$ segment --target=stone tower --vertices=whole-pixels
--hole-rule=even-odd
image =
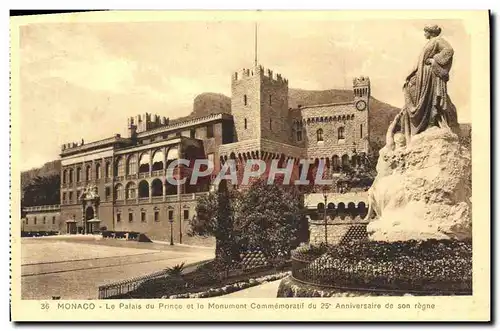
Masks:
[[[369,77],[361,76],[353,79],[353,87],[354,99],[356,106],[358,110],[361,110],[363,103],[358,103],[358,101],[365,101],[367,107],[370,96],[371,91],[370,90],[370,81]]]
[[[369,77],[363,76],[353,78],[354,105],[357,112],[355,119],[355,126],[354,132],[357,143],[357,151],[369,151],[369,134],[370,130],[369,115],[370,87],[370,81]]]
[[[237,141],[241,141],[257,139],[262,139],[271,140],[288,144],[291,136],[288,121],[288,80],[284,78],[279,74],[274,74],[272,70],[263,68],[262,66],[256,66],[252,69],[244,69],[239,72],[234,73],[232,79],[232,85],[231,110],[234,118],[235,126],[235,136]]]

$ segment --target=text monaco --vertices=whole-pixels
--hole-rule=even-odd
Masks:
[[[277,159],[273,159],[268,170],[268,165],[265,161],[257,159],[250,159],[246,160],[244,165],[242,181],[238,184],[238,168],[234,159],[226,160],[216,176],[212,184],[217,185],[224,179],[233,185],[242,184],[247,186],[251,178],[258,178],[268,171],[267,184],[273,184],[277,175],[282,175],[283,180],[279,184],[288,185],[310,185],[311,181],[307,177],[311,165],[315,164],[314,160],[304,159],[299,160],[298,164],[302,166],[298,179],[291,181],[292,175],[297,162],[290,158],[284,168],[279,166],[281,161]],[[182,165],[189,169],[191,176],[189,183],[191,185],[197,185],[198,179],[213,175],[215,167],[213,161],[206,159],[195,159],[193,166],[191,161],[186,159],[176,159],[169,164],[167,168],[167,174],[175,174],[175,169]],[[333,179],[326,179],[322,177],[325,172],[326,163],[324,159],[320,159],[317,164],[316,175],[313,182],[316,185],[329,185],[333,184]],[[188,178],[176,178],[176,176],[167,176],[168,183],[172,185],[183,185],[187,183]]]

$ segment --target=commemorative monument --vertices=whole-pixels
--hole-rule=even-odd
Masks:
[[[377,166],[377,176],[369,194],[370,211],[367,219],[375,215],[375,219],[367,226],[371,239],[389,241],[416,239],[460,239],[471,238],[471,167],[470,152],[459,143],[456,110],[447,93],[447,85],[454,52],[449,43],[439,36],[442,29],[436,26],[425,27],[425,35],[429,40],[422,52],[415,67],[407,78],[404,84],[405,105],[388,128],[386,146],[381,150]]]
[[[472,291],[471,155],[470,148],[460,142],[456,110],[446,90],[454,53],[452,46],[440,36],[441,28],[435,25],[425,27],[424,34],[428,40],[418,59],[417,63],[404,82],[403,89],[406,103],[387,128],[385,147],[380,150],[377,165],[377,175],[368,192],[368,211],[365,218],[368,239],[337,245],[303,245],[292,252],[292,277],[283,280],[278,291],[278,297],[296,297],[382,295],[470,295]]]

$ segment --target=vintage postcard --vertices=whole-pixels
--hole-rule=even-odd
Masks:
[[[489,13],[485,11],[154,11],[128,12],[112,11],[11,17],[11,179],[11,312],[13,321],[490,321],[490,88]]]

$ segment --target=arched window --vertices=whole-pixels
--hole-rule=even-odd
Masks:
[[[139,190],[138,195],[139,193],[139,198],[148,198],[149,196],[149,185],[147,181],[144,180],[139,183]]]
[[[124,200],[125,197],[123,185],[121,184],[117,184],[115,187],[115,200]]]
[[[73,183],[73,169],[70,169],[69,172],[69,176],[68,181],[70,184]]]
[[[153,155],[152,166],[152,170],[154,171],[163,170],[164,168],[164,152],[161,150],[156,150]]]
[[[87,165],[86,170],[85,179],[86,181],[90,181],[91,179],[91,166],[89,165]]]
[[[340,159],[338,155],[334,155],[332,158],[332,167],[333,171],[337,172],[338,170],[339,172],[340,166]]]
[[[140,156],[139,165],[139,173],[145,173],[149,172],[150,164],[150,156],[148,153],[144,153]]]
[[[161,180],[159,179],[154,179],[151,184],[151,190],[152,196],[162,196],[163,194],[163,184]]]
[[[317,130],[317,140],[318,142],[323,141],[323,131],[321,128]]]
[[[298,142],[302,141],[302,133],[303,129],[302,125],[302,121],[298,121],[297,123],[296,121],[296,139]]]
[[[101,167],[99,163],[97,163],[96,166],[96,179],[100,179],[101,177]]]
[[[81,169],[79,166],[76,170],[76,182],[80,182],[81,180]]]
[[[124,176],[125,174],[125,165],[124,158],[120,156],[116,162],[116,166],[115,170],[116,176]]]
[[[63,172],[63,176],[62,180],[63,184],[66,184],[67,182],[67,170],[64,170]]]
[[[345,131],[344,127],[339,127],[338,130],[338,137],[339,141],[341,139],[345,139],[344,132]]]
[[[170,148],[167,153],[167,164],[166,166],[168,167],[172,161],[177,160],[179,156],[178,149],[174,147],[175,148]]]
[[[126,199],[135,199],[136,197],[136,186],[134,182],[129,182],[126,187]]]
[[[130,155],[127,161],[126,171],[127,175],[137,174],[137,159],[135,155]]]
[[[342,163],[342,167],[350,166],[349,165],[349,156],[346,154],[344,154],[341,159]]]

